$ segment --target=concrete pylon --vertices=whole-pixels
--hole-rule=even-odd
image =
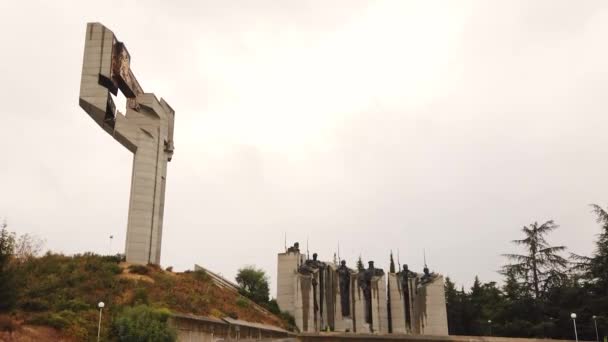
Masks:
[[[125,253],[128,262],[142,264],[156,264],[160,263],[167,162],[171,160],[173,153],[173,129],[175,112],[161,97],[160,102],[153,93],[145,93],[135,77],[130,67],[130,56],[126,48],[108,28],[99,23],[87,23],[80,92],[79,104],[93,119],[101,127],[134,154]],[[126,115],[117,111],[111,94],[117,95],[119,89],[127,99]]]

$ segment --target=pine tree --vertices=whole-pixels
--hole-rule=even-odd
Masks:
[[[360,272],[365,270],[363,262],[361,257],[360,255],[357,261],[357,270]]]
[[[14,274],[9,269],[11,259],[14,254],[15,238],[15,234],[8,231],[6,222],[0,224],[0,311],[10,310],[13,306],[16,300],[16,288],[14,282]]]
[[[503,255],[516,263],[506,265],[503,269],[503,273],[512,272],[522,279],[527,291],[533,294],[535,299],[540,299],[550,286],[559,286],[565,277],[565,269],[567,265],[567,260],[560,256],[558,253],[565,250],[566,246],[550,246],[544,237],[549,233],[559,227],[551,220],[539,225],[536,222],[528,226],[521,228],[525,235],[524,239],[511,241],[518,245],[522,245],[526,250],[526,254],[507,254]]]
[[[389,272],[391,273],[395,273],[395,265],[393,257],[393,254],[391,250],[390,255],[390,263]]]

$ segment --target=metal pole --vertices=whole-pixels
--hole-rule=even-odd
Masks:
[[[98,327],[98,332],[97,341],[99,342],[100,340],[100,332],[102,316],[102,312],[103,308],[100,308],[99,320]]]
[[[578,342],[578,338],[576,325],[575,318],[573,318],[573,322],[575,335],[576,342]]]
[[[595,326],[596,338],[596,342],[599,342],[599,336],[597,326],[596,316],[593,316],[594,326]]]

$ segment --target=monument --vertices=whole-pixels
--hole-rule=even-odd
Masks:
[[[358,271],[347,267],[346,261],[322,262],[314,252],[312,260],[300,253],[299,244],[295,243],[293,247],[287,248],[285,252],[278,255],[277,302],[281,310],[292,313],[299,331],[312,333],[322,331],[385,334],[448,335],[443,276],[431,272],[425,264],[423,274],[412,272],[405,264],[402,271],[397,273],[385,273],[382,269],[375,267],[373,261],[369,261],[369,268]]]
[[[133,154],[133,163],[125,253],[127,262],[142,264],[159,264],[160,260],[167,167],[167,162],[171,160],[174,148],[173,141],[174,111],[163,98],[158,100],[153,93],[145,93],[136,78],[131,67],[131,57],[125,45],[117,39],[113,32],[99,23],[87,23],[79,103],[95,122]],[[116,95],[119,90],[127,99],[126,114],[117,111],[112,95]]]

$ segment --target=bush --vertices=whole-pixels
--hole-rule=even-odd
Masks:
[[[34,325],[38,325],[49,326],[61,330],[69,326],[71,322],[66,318],[62,315],[57,313],[46,313],[39,315],[35,316],[26,321],[28,323]]]
[[[249,307],[249,303],[248,300],[242,297],[239,297],[236,301],[237,306],[242,307],[240,308],[245,308]]]
[[[30,298],[22,301],[19,306],[25,311],[36,312],[46,311],[50,309],[50,306],[47,300],[36,298]]]
[[[136,274],[145,275],[149,274],[149,270],[147,266],[141,265],[130,265],[128,268],[130,273]]]
[[[143,304],[147,305],[148,303],[148,296],[147,292],[145,288],[140,287],[140,288],[135,289],[131,305],[139,305]]]
[[[200,269],[193,272],[194,278],[201,281],[209,281],[211,278],[207,273],[205,270]]]
[[[59,310],[69,310],[75,312],[83,311],[86,310],[91,309],[91,305],[88,304],[80,300],[76,299],[60,302],[58,305]]]
[[[176,341],[177,335],[175,329],[169,326],[167,321],[170,315],[169,311],[165,309],[154,309],[145,305],[141,305],[131,308],[127,308],[114,319],[112,326],[112,335],[119,341],[140,341],[163,342]]]
[[[276,315],[280,315],[281,313],[280,309],[276,300],[277,299],[271,299],[265,306],[270,312]]]

